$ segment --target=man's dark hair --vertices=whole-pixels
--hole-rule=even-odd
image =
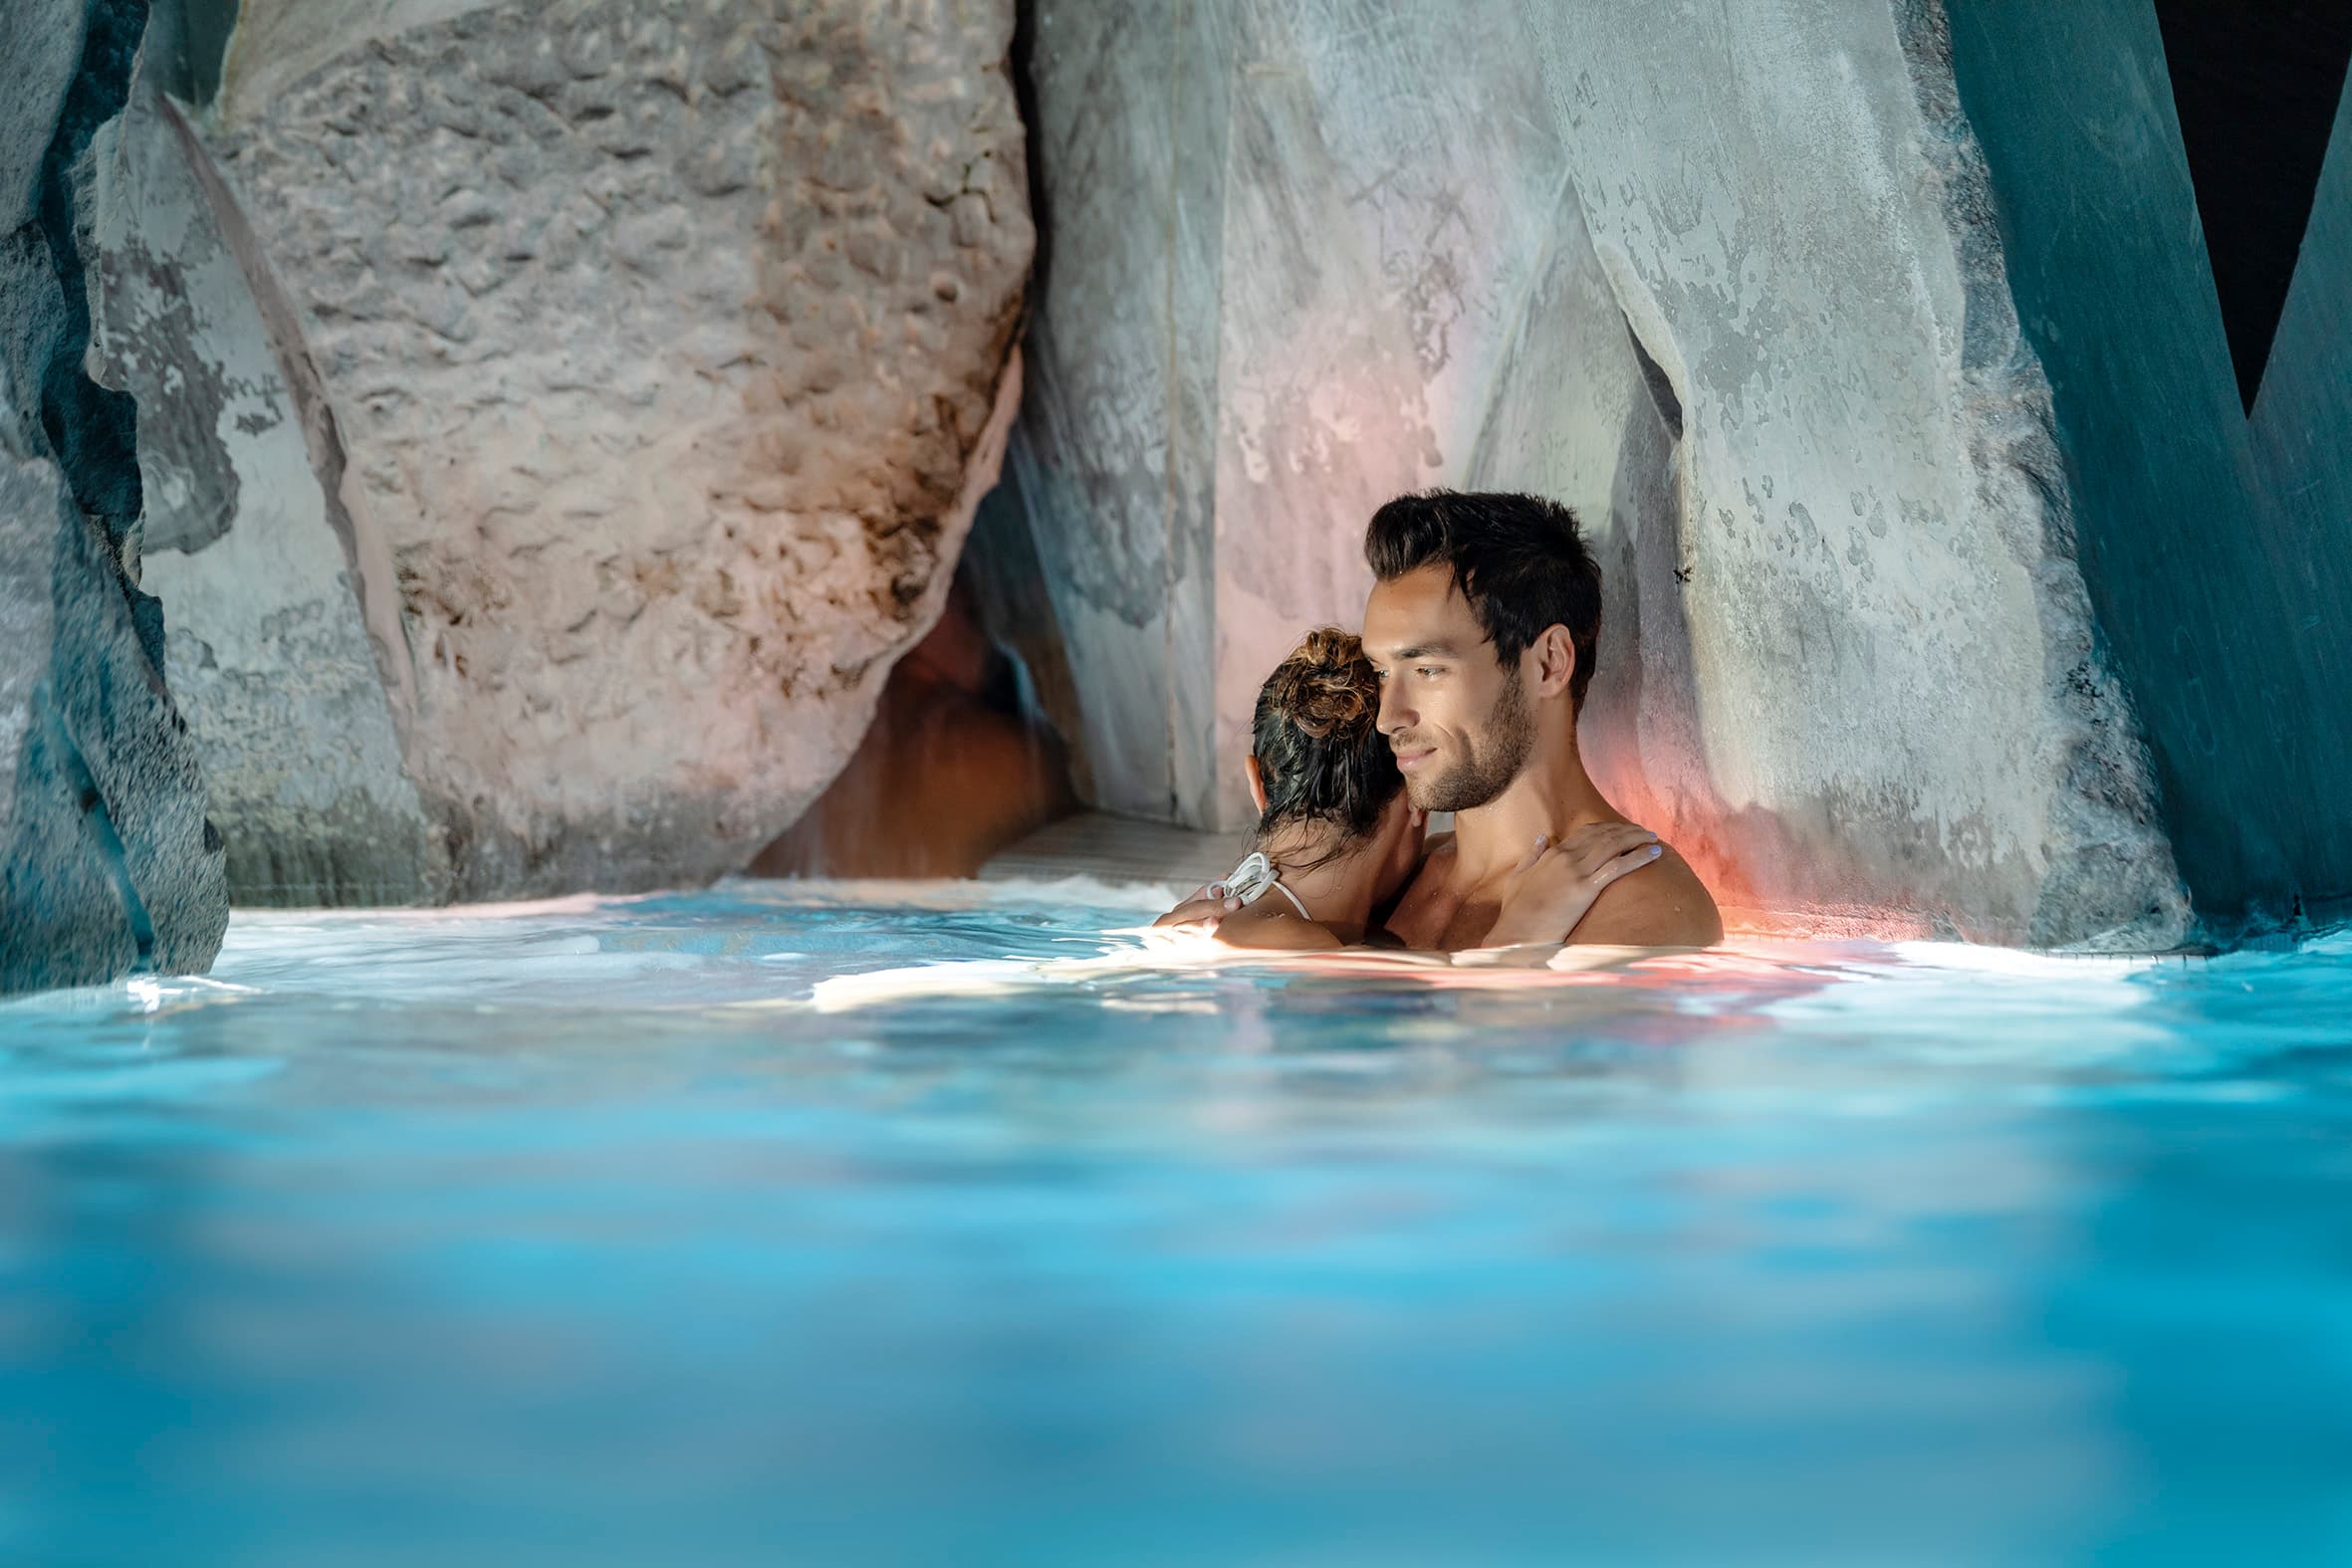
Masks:
[[[1395,498],[1372,515],[1365,537],[1365,558],[1378,580],[1389,581],[1426,565],[1445,564],[1494,647],[1499,660],[1509,669],[1545,628],[1557,623],[1567,629],[1576,659],[1569,690],[1573,711],[1580,712],[1593,672],[1601,614],[1601,572],[1569,508],[1533,495],[1433,490]]]

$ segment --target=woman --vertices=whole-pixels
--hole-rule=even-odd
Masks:
[[[1201,923],[1227,944],[1256,949],[1332,950],[1363,943],[1419,864],[1423,848],[1423,815],[1411,806],[1387,741],[1377,729],[1379,684],[1356,636],[1328,626],[1314,630],[1266,680],[1256,705],[1247,780],[1260,814],[1250,854],[1229,878],[1161,919],[1160,925]],[[1558,944],[1608,883],[1657,857],[1656,836],[1630,824],[1607,824],[1557,848],[1538,838],[1507,894],[1488,947]]]

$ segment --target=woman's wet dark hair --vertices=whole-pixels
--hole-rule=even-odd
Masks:
[[[1377,729],[1378,681],[1357,636],[1334,627],[1315,628],[1270,675],[1261,689],[1254,716],[1253,743],[1268,800],[1256,830],[1260,837],[1286,822],[1322,821],[1342,828],[1349,842],[1369,834],[1404,783],[1388,743]]]

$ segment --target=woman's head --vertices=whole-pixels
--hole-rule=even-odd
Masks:
[[[1314,630],[1267,677],[1254,713],[1253,791],[1261,808],[1259,839],[1290,826],[1320,824],[1334,830],[1331,853],[1342,853],[1411,816],[1402,796],[1403,782],[1387,741],[1377,730],[1378,682],[1356,635],[1327,627]]]

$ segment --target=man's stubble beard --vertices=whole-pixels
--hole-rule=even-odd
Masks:
[[[1424,810],[1453,812],[1478,808],[1498,798],[1520,775],[1532,748],[1533,724],[1519,670],[1513,667],[1482,732],[1467,738],[1470,752],[1466,759],[1427,781],[1409,781],[1408,794],[1414,804]]]

